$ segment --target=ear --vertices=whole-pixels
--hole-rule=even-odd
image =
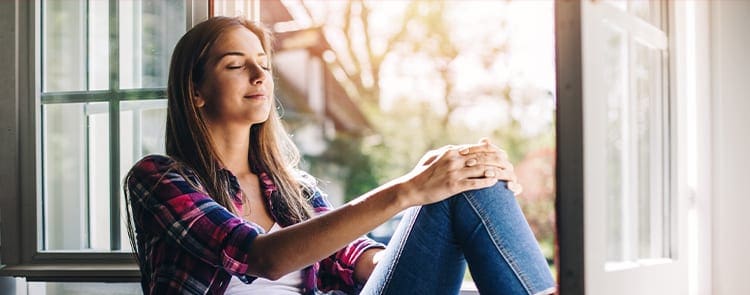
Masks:
[[[194,105],[198,108],[202,108],[205,104],[205,100],[202,96],[198,90],[195,90],[194,89],[192,98],[194,102]]]

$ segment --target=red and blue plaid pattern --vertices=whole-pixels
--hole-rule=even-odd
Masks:
[[[149,155],[134,165],[127,186],[129,190],[141,266],[141,284],[145,294],[223,294],[232,276],[236,276],[246,283],[250,283],[256,278],[245,275],[248,269],[247,259],[251,243],[260,234],[265,234],[262,228],[233,214],[206,194],[192,171],[188,169],[178,169],[171,158],[159,155]],[[354,281],[353,272],[356,261],[365,250],[383,245],[366,238],[360,238],[323,260],[303,269],[304,282],[302,294],[313,294],[335,290],[356,294],[361,286]],[[316,213],[322,214],[332,209],[323,192],[316,188],[308,200]],[[235,204],[241,209],[242,202],[240,197],[239,184],[234,176],[225,168],[221,172]],[[270,199],[277,190],[267,173],[260,173],[262,190],[270,206]],[[272,217],[276,220],[275,212],[271,211]]]

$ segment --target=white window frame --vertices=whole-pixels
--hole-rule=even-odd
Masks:
[[[686,281],[664,281],[644,287],[654,290],[675,284],[685,285],[689,294],[711,294],[711,193],[712,189],[711,138],[711,105],[709,53],[705,45],[711,40],[709,26],[710,15],[709,2],[669,2],[669,31],[670,81],[668,85],[672,98],[672,147],[673,159],[671,169],[675,179],[674,194],[679,206],[687,207],[692,217],[688,216],[688,230],[680,232],[679,245],[690,244],[677,255],[687,267]],[[559,253],[559,289],[561,294],[599,294],[588,286],[592,280],[587,274],[592,267],[587,260],[591,249],[587,249],[584,192],[584,150],[591,147],[584,145],[584,104],[582,36],[583,26],[582,1],[557,1],[556,5],[557,73],[558,96],[557,113],[557,199],[556,204]],[[644,282],[631,280],[629,286],[623,287],[609,279],[601,279],[600,283],[609,284],[609,293],[631,292]],[[668,289],[673,293],[677,289]]]

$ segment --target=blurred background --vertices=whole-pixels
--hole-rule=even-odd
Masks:
[[[553,1],[354,1],[261,1],[261,20],[275,32],[274,63],[278,98],[281,102],[283,116],[294,139],[304,155],[303,168],[319,178],[334,204],[342,204],[387,181],[408,172],[426,151],[448,144],[476,143],[481,137],[487,137],[508,152],[524,189],[518,200],[546,256],[552,266],[554,238],[554,85]],[[376,239],[387,243],[400,216],[369,234]]]

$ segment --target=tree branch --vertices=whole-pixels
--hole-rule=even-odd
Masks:
[[[357,56],[354,51],[354,45],[352,41],[351,22],[353,15],[353,1],[348,1],[345,11],[343,28],[342,29],[344,33],[347,46],[348,56],[349,54],[352,64],[355,69],[354,73],[350,75],[352,78],[357,77],[361,81],[361,62]]]

